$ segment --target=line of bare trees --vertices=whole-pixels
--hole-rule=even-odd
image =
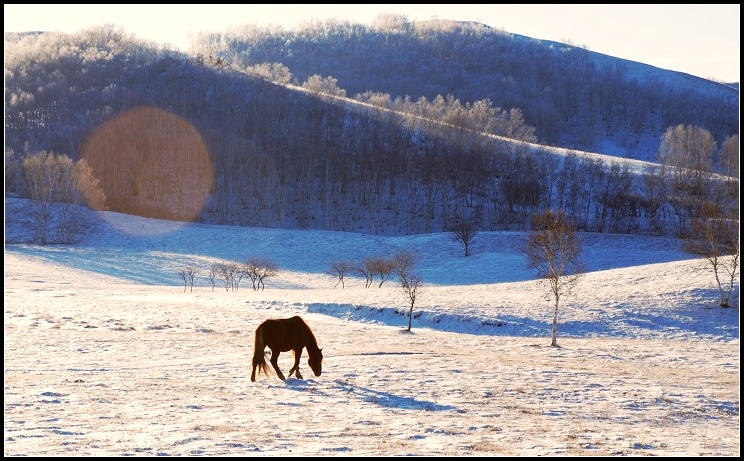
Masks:
[[[273,261],[269,259],[260,257],[255,257],[249,259],[241,264],[233,263],[216,263],[210,269],[210,280],[214,280],[215,275],[222,278],[226,290],[238,290],[240,281],[245,277],[251,280],[253,290],[256,291],[265,289],[265,280],[277,274],[279,269],[277,264]]]
[[[370,287],[375,276],[380,278],[379,287],[394,274],[398,277],[401,289],[405,292],[408,309],[408,325],[407,330],[410,332],[414,306],[424,284],[423,278],[415,269],[420,259],[418,254],[411,249],[395,251],[390,257],[382,256],[365,258],[361,263],[355,263],[348,260],[335,260],[330,262],[327,274],[338,278],[335,288],[340,282],[344,288],[344,278],[351,273],[357,273],[365,276],[365,287]],[[276,275],[279,270],[278,266],[273,260],[263,257],[252,257],[242,263],[228,262],[218,262],[211,265],[207,276],[210,281],[213,292],[220,279],[226,291],[237,291],[242,280],[247,277],[251,280],[254,291],[265,289],[265,280]],[[178,269],[178,275],[184,283],[184,293],[188,288],[192,292],[199,269],[195,263],[189,263]]]
[[[373,256],[367,257],[359,262],[348,260],[334,260],[329,263],[329,267],[326,274],[338,279],[334,287],[335,289],[340,283],[343,289],[345,285],[345,279],[348,275],[355,274],[359,275],[365,278],[365,288],[369,288],[375,281],[375,279],[379,279],[378,287],[382,287],[385,282],[393,275],[398,275],[403,283],[406,281],[419,259],[416,253],[411,250],[399,250],[394,252],[391,256]]]
[[[379,280],[378,289],[393,275],[397,275],[401,288],[405,294],[408,308],[408,324],[407,331],[411,330],[414,306],[424,284],[423,278],[415,269],[420,259],[419,255],[415,251],[408,249],[395,251],[391,256],[372,256],[365,258],[360,262],[355,262],[348,260],[334,260],[329,263],[329,268],[326,273],[337,279],[334,289],[340,283],[343,289],[346,276],[355,273],[365,278],[365,288],[369,288],[377,277]]]
[[[231,262],[219,262],[212,264],[209,268],[207,275],[213,292],[219,281],[221,281],[226,291],[237,291],[243,278],[247,278],[251,280],[253,291],[265,290],[265,281],[269,278],[276,276],[279,272],[279,268],[277,263],[269,258],[261,257],[252,257],[241,263]],[[184,283],[184,292],[188,288],[193,291],[196,276],[199,271],[199,267],[194,263],[189,263],[178,270],[178,274]]]

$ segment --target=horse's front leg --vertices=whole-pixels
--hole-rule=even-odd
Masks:
[[[301,358],[302,349],[296,350],[298,349],[293,349],[294,365],[289,371],[288,375],[292,377],[293,371],[298,379],[303,379],[303,378],[299,371],[300,360]]]
[[[284,381],[285,377],[279,368],[278,363],[279,353],[280,353],[278,349],[274,351],[272,348],[270,362],[272,365],[277,375],[280,379]]]

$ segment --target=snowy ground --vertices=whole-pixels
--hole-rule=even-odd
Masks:
[[[620,235],[586,235],[585,252],[591,271],[581,281],[576,292],[562,301],[558,329],[558,348],[550,347],[551,299],[512,246],[524,233],[479,233],[468,259],[446,233],[393,238],[341,233],[188,225],[111,214],[93,233],[74,246],[19,244],[18,220],[6,219],[4,330],[4,455],[152,456],[156,455],[505,456],[554,455],[739,456],[740,447],[740,388],[738,280],[735,287],[735,308],[716,308],[718,292],[709,264],[681,252],[673,239]],[[265,377],[249,382],[254,330],[265,318],[301,315],[311,326],[324,353],[322,376],[311,376],[305,351],[300,367],[306,379]],[[406,298],[394,279],[369,289],[358,276],[347,279],[344,289],[325,273],[330,260],[388,254],[396,249],[415,249],[422,257],[418,267],[425,283],[415,307],[411,333],[406,331]],[[245,280],[237,291],[213,288],[206,276],[209,265],[217,260],[241,262],[252,256],[267,256],[279,263],[280,273],[256,293]],[[177,270],[192,261],[203,268],[192,291],[184,287]],[[278,361],[285,374],[291,365],[291,353],[283,353]]]

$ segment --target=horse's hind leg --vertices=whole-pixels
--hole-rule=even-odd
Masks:
[[[292,377],[293,371],[298,379],[303,379],[303,378],[299,371],[299,368],[301,356],[301,350],[299,351],[293,349],[294,364],[292,368],[289,370],[288,375]]]
[[[278,365],[279,352],[278,350],[274,351],[272,348],[270,362],[272,365],[277,375],[280,379],[284,381],[285,377],[281,371]]]

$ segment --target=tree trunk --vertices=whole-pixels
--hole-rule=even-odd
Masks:
[[[557,347],[557,319],[558,313],[559,299],[560,298],[556,297],[555,305],[554,314],[552,325],[552,336],[551,347]]]

